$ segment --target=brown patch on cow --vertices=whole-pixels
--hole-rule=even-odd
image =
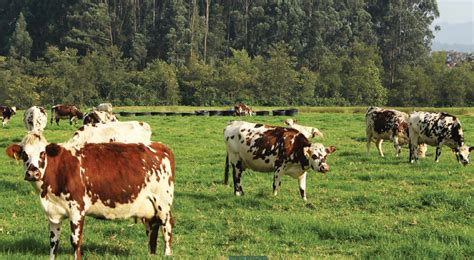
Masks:
[[[144,123],[140,121],[139,124],[141,126],[145,125],[144,124]]]
[[[389,110],[385,110],[374,114],[374,131],[375,131],[380,134],[381,133],[385,132],[391,129],[391,122],[390,124],[391,119],[395,116],[394,112]]]
[[[82,126],[77,130],[82,131],[84,131],[85,127],[83,126]]]

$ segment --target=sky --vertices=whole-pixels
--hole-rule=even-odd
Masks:
[[[437,22],[448,23],[457,23],[474,22],[474,0],[438,0],[438,5],[440,16],[435,23]]]

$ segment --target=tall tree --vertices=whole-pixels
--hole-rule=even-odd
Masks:
[[[20,14],[16,23],[15,30],[12,35],[10,39],[10,48],[9,53],[11,57],[18,58],[22,58],[20,57],[28,58],[30,57],[31,49],[33,43],[32,39],[29,34],[26,27],[26,22],[22,12]]]

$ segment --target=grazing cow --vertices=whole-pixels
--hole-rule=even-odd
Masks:
[[[150,125],[144,122],[132,121],[120,122],[110,122],[106,124],[84,125],[77,130],[69,141],[64,144],[65,147],[71,147],[79,148],[88,143],[102,143],[111,142],[134,143],[142,143],[146,144],[150,143],[152,133]]]
[[[164,255],[171,255],[173,218],[171,212],[174,190],[174,177],[175,169],[173,153],[163,144],[153,141],[149,145],[141,144],[107,143],[87,144],[79,149],[68,149],[63,146],[54,143],[48,144],[41,132],[31,130],[20,144],[12,144],[6,150],[7,156],[24,162],[24,179],[32,183],[40,198],[41,204],[49,220],[50,246],[50,258],[54,259],[57,254],[62,220],[69,217],[71,229],[71,241],[76,260],[81,258],[80,248],[83,238],[84,217],[88,215],[104,219],[129,218],[140,218],[144,222],[149,241],[149,250],[152,255],[156,253],[158,229],[163,225],[164,243]]]
[[[299,185],[300,196],[306,201],[306,170],[311,169],[324,173],[329,171],[329,166],[326,161],[328,155],[332,153],[336,150],[334,146],[329,147],[325,147],[321,144],[311,144],[306,137],[297,130],[283,127],[278,127],[239,121],[234,121],[224,128],[224,140],[226,144],[227,154],[224,181],[226,185],[228,180],[229,162],[232,167],[233,171],[234,192],[236,196],[244,195],[240,182],[242,172],[247,168],[257,171],[266,172],[274,172],[273,193],[276,195],[281,183],[282,176],[286,174],[298,179]]]
[[[458,161],[465,165],[469,164],[469,155],[473,148],[465,145],[462,127],[459,119],[452,115],[443,112],[437,113],[419,112],[415,112],[410,115],[408,120],[410,147],[410,162],[418,161],[418,156],[414,149],[419,143],[425,143],[431,146],[436,146],[436,150],[435,161],[438,162],[441,151],[443,145],[450,147],[456,155]]]
[[[234,106],[234,115],[237,116],[251,116],[253,113],[252,109],[243,103],[239,103]]]
[[[16,107],[14,106],[10,107],[6,106],[0,106],[0,111],[2,122],[2,126],[5,127],[12,116],[16,114]]]
[[[29,109],[25,111],[23,120],[25,128],[30,131],[35,130],[43,131],[47,124],[47,113],[45,109],[43,107],[39,106],[33,106],[29,108]]]
[[[112,112],[113,108],[111,103],[102,103],[97,106],[98,107],[93,107],[93,111],[99,111],[108,112],[106,113],[112,114]]]
[[[73,124],[72,123],[76,124],[77,119],[83,119],[83,114],[76,106],[72,105],[64,105],[60,104],[52,107],[51,112],[51,119],[50,121],[52,125],[53,123],[53,117],[58,126],[59,124],[59,120],[62,119],[69,118],[71,126]]]
[[[83,123],[84,125],[89,124],[105,123],[109,122],[113,122],[117,121],[117,120],[116,116],[107,112],[95,110],[88,113],[84,115]]]
[[[370,143],[374,142],[379,152],[380,156],[384,157],[382,146],[383,140],[392,140],[396,151],[396,157],[399,157],[401,150],[401,146],[408,143],[408,115],[403,112],[391,109],[385,109],[377,107],[370,107],[367,109],[366,118],[367,150],[368,154],[370,150]],[[418,147],[417,152],[420,157],[425,157],[426,145],[421,143]]]
[[[305,126],[300,125],[296,123],[297,121],[298,120],[294,119],[288,118],[290,119],[287,119],[283,122],[290,128],[298,130],[301,133],[307,138],[313,138],[319,136],[319,137],[323,137],[323,133],[318,130],[317,128]]]

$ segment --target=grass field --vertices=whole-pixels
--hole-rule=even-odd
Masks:
[[[461,166],[448,148],[444,148],[439,163],[434,163],[434,148],[428,147],[427,158],[416,164],[408,164],[407,148],[403,149],[401,158],[396,158],[392,143],[384,143],[385,158],[380,158],[373,145],[369,156],[365,151],[365,125],[363,109],[339,111],[335,108],[324,111],[307,108],[296,117],[302,125],[317,126],[326,136],[317,142],[337,146],[337,151],[328,160],[332,170],[325,175],[310,171],[307,182],[308,202],[303,202],[299,195],[297,180],[284,176],[280,193],[276,197],[272,195],[272,174],[245,171],[242,180],[245,197],[235,197],[231,186],[222,185],[225,157],[225,148],[221,130],[232,117],[167,117],[151,116],[122,118],[121,120],[142,120],[151,124],[153,131],[153,139],[167,144],[175,153],[176,161],[175,197],[173,211],[176,223],[173,232],[173,254],[175,258],[212,258],[233,255],[262,255],[278,258],[310,257],[353,258],[472,258],[474,254],[474,182],[473,165]],[[49,254],[49,236],[46,217],[30,184],[23,180],[23,166],[12,161],[0,151],[0,258],[46,258]],[[148,258],[146,237],[142,223],[135,224],[132,220],[108,221],[86,218],[84,233],[83,256],[94,259],[113,258]],[[22,121],[23,111],[20,111],[6,128],[0,129],[0,148],[3,152],[8,144],[21,141],[25,133]],[[47,125],[45,135],[49,142],[65,142],[76,129],[62,120],[60,127]],[[466,109],[460,115],[467,143],[474,145],[474,111]],[[71,258],[72,250],[69,241],[69,224],[64,221],[59,258]],[[249,117],[244,120],[281,126],[285,117]],[[135,110],[139,108],[123,108],[116,111]],[[160,253],[163,246],[160,232]]]

